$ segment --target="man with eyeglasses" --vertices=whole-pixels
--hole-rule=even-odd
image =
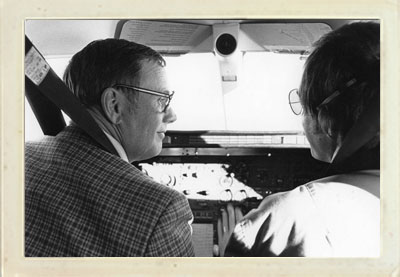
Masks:
[[[93,117],[115,148],[117,156],[106,151],[79,127],[72,123],[56,136],[39,142],[26,142],[25,239],[25,256],[61,256],[194,256],[190,224],[193,218],[187,199],[176,191],[155,182],[130,163],[152,158],[160,153],[168,124],[176,121],[176,115],[170,105],[173,94],[168,83],[164,59],[157,52],[146,46],[123,40],[107,39],[92,42],[73,56],[64,74],[64,81]]]
[[[356,22],[341,27],[327,34],[315,43],[312,51],[306,62],[299,90],[295,89],[289,92],[289,104],[294,114],[302,116],[304,132],[310,145],[311,155],[316,159],[329,163],[329,167],[322,177],[304,184],[299,184],[291,190],[270,195],[261,202],[258,208],[251,211],[243,217],[237,216],[234,209],[228,207],[222,214],[220,221],[221,228],[219,236],[223,239],[220,248],[225,256],[338,257],[379,257],[380,253],[380,138],[379,109],[380,87],[380,24],[375,22]]]

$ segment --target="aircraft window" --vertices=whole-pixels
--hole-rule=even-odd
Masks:
[[[31,108],[26,98],[25,99],[25,141],[28,141],[37,140],[43,137],[43,133],[40,127],[38,122],[35,117]]]
[[[295,116],[290,110],[287,98],[290,90],[299,86],[304,61],[299,54],[276,53],[270,52],[248,52],[243,55],[242,72],[238,87],[223,96],[218,61],[212,53],[191,53],[179,56],[166,56],[167,65],[172,87],[176,92],[172,105],[178,117],[177,121],[169,126],[169,130],[214,130],[237,131],[302,131],[300,116]],[[40,138],[43,134],[34,116],[28,103],[25,102],[25,134],[26,140],[32,140]],[[71,57],[64,56],[58,57],[45,57],[53,70],[61,77]],[[64,114],[67,123],[70,119]]]
[[[239,131],[302,131],[300,118],[292,113],[288,104],[288,91],[299,86],[304,61],[299,54],[295,54],[264,52],[250,52],[244,54],[242,80],[239,79],[239,86],[225,95],[222,93],[218,61],[212,54],[188,54],[177,57],[167,57],[167,64],[174,88],[177,92],[172,104],[179,120],[169,126],[171,130],[216,130]]]
[[[177,121],[168,127],[172,130],[225,130],[225,120],[223,98],[221,87],[219,67],[218,61],[212,53],[198,53],[196,54],[190,54],[174,57],[166,57],[167,66],[172,86],[176,93],[171,104],[178,117]]]
[[[249,131],[253,130],[260,131],[302,131],[301,117],[296,116],[292,113],[288,104],[288,94],[290,90],[299,86],[303,69],[304,61],[299,54],[276,53],[270,52],[249,52],[244,55],[243,63],[244,81],[243,88],[240,94],[232,95],[231,101],[226,101],[228,113],[229,122],[233,129]]]

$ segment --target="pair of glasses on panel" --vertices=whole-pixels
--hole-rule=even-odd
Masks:
[[[289,93],[289,104],[291,108],[291,109],[295,115],[299,115],[301,114],[303,110],[298,92],[298,89],[292,89]],[[340,95],[345,91],[345,89],[350,87],[356,83],[358,81],[354,78],[349,81],[345,83],[345,85],[341,88],[335,91],[329,96],[319,105],[318,104],[317,110],[320,110],[322,106],[323,106],[329,103],[335,98]]]
[[[114,87],[127,88],[151,95],[158,96],[162,98],[159,98],[160,107],[161,112],[166,112],[169,106],[175,92],[173,90],[170,94],[142,88],[134,86],[127,85],[123,84],[116,84],[112,86]]]

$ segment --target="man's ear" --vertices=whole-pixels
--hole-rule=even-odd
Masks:
[[[106,117],[110,122],[114,124],[118,124],[121,122],[122,116],[122,104],[123,106],[122,99],[120,93],[120,92],[113,88],[108,88],[103,91],[101,98],[101,102],[102,108]]]

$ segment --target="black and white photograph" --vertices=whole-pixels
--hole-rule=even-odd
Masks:
[[[25,257],[345,257],[379,257],[380,251],[380,27],[379,20],[283,20],[47,20],[26,20],[25,55]]]
[[[101,0],[73,0],[69,2],[53,0],[0,0],[0,161],[1,195],[0,222],[0,275],[6,277],[145,276],[186,277],[221,276],[287,277],[340,276],[363,277],[398,276],[400,267],[399,118],[399,88],[400,2],[388,0],[337,1],[326,3],[307,0],[285,0],[277,2],[261,0],[223,0],[198,2],[191,0],[115,0],[109,3]]]

